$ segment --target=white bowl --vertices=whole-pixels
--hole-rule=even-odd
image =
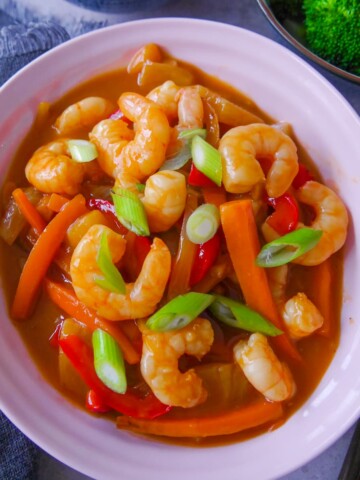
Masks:
[[[186,478],[234,480],[240,478],[261,480],[275,478],[300,466],[321,452],[343,434],[360,415],[360,329],[358,318],[360,312],[359,279],[357,240],[360,234],[360,223],[352,222],[346,252],[341,342],[334,359],[320,384],[305,405],[277,430],[241,443],[221,447],[200,449],[175,446],[146,440],[116,429],[114,424],[91,416],[75,408],[43,380],[30,358],[8,315],[2,295],[0,301],[0,407],[19,428],[45,450],[66,464],[96,479],[133,479],[182,480]],[[85,35],[54,49],[19,72],[0,91],[0,145],[1,153],[0,174],[2,178],[21,139],[29,128],[39,102],[55,100],[76,84],[101,72],[125,65],[135,50],[144,43],[155,42],[166,47],[172,55],[194,64],[240,89],[256,101],[261,108],[277,119],[291,122],[299,139],[316,162],[324,178],[339,189],[353,220],[360,215],[359,189],[360,175],[359,149],[360,125],[357,115],[339,93],[311,67],[286,49],[259,35],[234,27],[206,21],[186,19],[155,19],[119,25]]]

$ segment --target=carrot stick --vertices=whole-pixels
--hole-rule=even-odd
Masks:
[[[279,314],[272,296],[265,269],[257,266],[255,262],[257,256],[260,250],[260,244],[252,208],[252,204],[251,200],[245,199],[230,202],[223,204],[220,208],[220,215],[228,250],[242,291],[247,305],[255,310],[267,318],[278,328],[286,332],[281,318]],[[272,338],[272,342],[285,354],[296,360],[301,360],[301,357],[296,348],[289,338],[286,333]]]
[[[54,193],[53,192],[50,196],[48,204],[48,208],[53,211],[55,212],[59,212],[65,204],[69,202],[69,199],[61,195]]]
[[[221,255],[214,264],[209,270],[205,277],[192,288],[193,291],[201,293],[208,293],[217,285],[227,277],[229,273],[232,269],[231,263],[228,255]]]
[[[46,279],[45,284],[45,290],[53,302],[67,314],[88,326],[91,331],[100,328],[106,331],[116,340],[120,347],[126,360],[130,364],[137,364],[140,360],[140,353],[134,348],[132,344],[123,332],[119,325],[113,324],[98,316],[94,311],[87,307],[77,299],[76,295],[73,290],[66,288],[62,285]]]
[[[330,337],[334,326],[333,322],[332,287],[332,271],[330,258],[316,266],[312,267],[312,277],[311,277],[313,286],[312,293],[312,300],[324,318],[324,322],[321,328],[316,332],[326,337]]]
[[[181,230],[177,255],[173,265],[170,277],[167,298],[170,300],[178,295],[186,293],[189,289],[189,281],[196,251],[196,245],[190,241],[186,233],[186,224],[188,219],[191,214],[197,207],[197,197],[193,194],[189,192],[187,198],[182,225]]]
[[[29,200],[21,188],[17,188],[11,193],[19,209],[27,221],[34,229],[38,236],[45,229],[46,223],[40,214],[35,207]]]
[[[22,271],[12,307],[12,317],[19,319],[25,319],[29,314],[42,281],[60,246],[66,234],[67,229],[76,218],[86,212],[85,201],[83,195],[78,195],[70,201],[63,208],[49,223],[39,237],[29,255]]]
[[[226,201],[226,194],[225,190],[221,187],[203,187],[203,189],[202,189],[205,202],[208,203],[213,204],[219,208],[220,208],[221,204],[225,203]]]
[[[262,400],[255,403],[211,417],[181,419],[164,417],[152,420],[145,420],[122,416],[117,418],[117,426],[121,429],[126,429],[141,433],[172,437],[205,437],[232,434],[278,420],[283,414],[282,404],[278,402],[269,402]]]

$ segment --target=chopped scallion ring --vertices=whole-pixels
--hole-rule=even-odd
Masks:
[[[196,209],[190,216],[187,221],[186,228],[186,233],[192,243],[201,244],[206,242],[212,238],[218,230],[220,223],[220,216],[218,208],[212,204],[203,204]]]
[[[209,309],[216,318],[224,324],[251,332],[259,332],[271,336],[276,336],[282,334],[283,332],[277,328],[270,322],[260,314],[246,306],[229,298],[217,295],[214,295],[214,300]]]
[[[178,139],[183,140],[183,145],[181,149],[173,156],[167,159],[160,168],[159,171],[166,170],[178,170],[181,168],[191,159],[192,155],[190,145],[192,140],[195,135],[199,135],[203,138],[206,138],[207,133],[206,129],[200,129],[196,129],[184,130],[178,135]]]
[[[80,139],[76,139],[72,140],[68,140],[67,142],[70,154],[72,159],[77,162],[82,163],[86,163],[92,161],[98,157],[97,149],[95,145],[89,141]]]
[[[123,356],[120,348],[112,336],[102,329],[96,329],[92,335],[92,341],[94,353],[94,365],[97,376],[108,388],[117,393],[122,394],[126,392],[127,387],[127,383],[125,367]]]
[[[189,293],[176,297],[159,310],[147,320],[146,325],[151,330],[162,332],[180,329],[184,327],[196,318],[212,303],[213,299],[212,295],[193,292],[189,292]]]
[[[150,234],[146,213],[142,203],[136,194],[128,190],[119,188],[115,188],[112,197],[115,209],[115,213],[120,222],[129,230],[140,236],[149,236]]]
[[[216,184],[221,187],[222,177],[222,165],[221,156],[218,150],[208,143],[202,138],[199,136],[195,136],[192,141],[191,148],[193,162],[197,169],[200,171]]]
[[[109,247],[106,233],[104,232],[101,237],[100,242],[100,246],[97,257],[97,263],[99,268],[104,276],[103,278],[95,278],[95,283],[102,288],[109,291],[122,294],[126,294],[126,286],[121,274],[115,266],[112,261],[111,255]]]
[[[205,139],[207,134],[207,130],[206,129],[196,128],[194,129],[189,129],[181,131],[178,136],[179,139],[183,139],[192,140],[195,136],[199,136],[204,139]]]
[[[320,239],[323,233],[321,230],[316,230],[308,227],[304,227],[278,238],[271,242],[263,246],[256,259],[256,264],[261,267],[274,267],[286,264],[304,254],[316,246]]]

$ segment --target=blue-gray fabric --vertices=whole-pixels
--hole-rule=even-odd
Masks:
[[[211,19],[247,28],[270,38],[294,51],[269,24],[260,11],[255,0],[195,0],[39,0],[0,0],[0,85],[27,63],[48,50],[76,35],[112,24],[140,18],[176,16]],[[39,449],[10,422],[0,411],[0,480],[36,480],[36,462]],[[335,76],[314,65],[328,80],[336,86],[358,112],[360,112],[360,102],[359,87]]]

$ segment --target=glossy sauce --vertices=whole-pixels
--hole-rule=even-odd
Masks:
[[[299,391],[292,401],[288,402],[285,408],[285,418],[280,420],[276,425],[261,427],[235,435],[198,441],[195,439],[183,441],[184,444],[201,446],[216,445],[241,440],[278,426],[286,420],[308,397],[315,388],[330,363],[338,345],[340,326],[340,311],[342,280],[342,253],[332,256],[331,265],[334,280],[333,293],[331,300],[334,320],[331,339],[316,335],[298,342],[298,348],[304,360],[304,365],[290,364]],[[5,197],[10,185],[27,186],[24,174],[25,165],[36,148],[54,139],[55,135],[52,125],[59,114],[69,105],[87,96],[102,96],[116,102],[121,92],[134,91],[146,94],[137,84],[135,75],[128,75],[124,69],[99,76],[75,88],[51,106],[50,112],[41,128],[34,126],[20,145],[8,174],[3,190]],[[46,380],[77,405],[82,406],[85,401],[62,389],[58,379],[58,352],[50,344],[48,340],[57,324],[62,318],[62,312],[42,293],[31,318],[24,321],[15,323],[33,359]],[[10,247],[0,240],[0,271],[2,284],[9,306],[13,298],[20,273],[27,255],[17,246]],[[197,83],[201,83],[261,117],[271,124],[273,120],[263,112],[249,99],[231,87],[191,66],[185,66],[193,72]],[[312,295],[312,267],[303,267],[290,265],[290,283],[288,291],[289,296],[298,291],[304,291],[311,299]],[[307,165],[312,163],[299,144],[299,160]],[[183,414],[182,409],[174,408],[169,416],[190,415],[190,411]],[[239,333],[226,327],[222,327],[226,338]],[[224,356],[223,361],[232,361],[231,349]],[[198,415],[203,415],[207,410],[197,406]],[[254,391],[248,395],[258,395]],[[317,170],[312,166],[312,171]]]

